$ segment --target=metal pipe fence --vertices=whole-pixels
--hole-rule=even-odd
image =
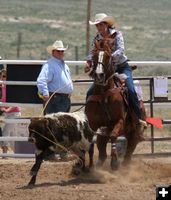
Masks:
[[[155,107],[161,106],[165,106],[170,107],[171,105],[171,100],[169,99],[158,100],[154,98],[154,94],[153,89],[154,91],[153,78],[155,77],[134,77],[134,79],[142,81],[148,81],[149,83],[145,85],[149,86],[149,99],[144,101],[145,105],[150,107],[150,117],[154,117],[154,111]],[[154,148],[155,142],[162,141],[171,141],[171,137],[167,136],[168,137],[155,137],[154,128],[152,125],[150,128],[151,134],[150,138],[148,140],[151,144],[151,153],[150,151],[148,155],[171,155],[171,152],[161,153],[155,153],[155,149]],[[136,65],[141,67],[148,66],[158,65],[171,66],[171,61],[166,61],[168,62],[162,61],[132,61],[128,63],[131,65]],[[25,60],[0,60],[0,64],[6,64],[4,65],[12,64],[16,64],[23,65],[27,64],[32,65],[42,64],[46,61],[39,60],[35,61]],[[0,84],[13,85],[17,85],[36,86],[36,82],[34,81],[0,81]],[[31,121],[27,118],[19,118],[17,119],[7,119],[1,120],[1,122],[6,123],[27,123],[27,124]],[[0,141],[27,141],[27,137],[2,137],[1,136]],[[74,85],[80,85],[89,84],[93,81],[92,80],[86,79],[76,79],[78,80],[73,80]],[[34,155],[32,154],[15,154],[17,155],[9,154],[0,154],[0,156],[13,157],[34,157]],[[28,105],[36,106],[38,105],[23,103],[25,104],[19,103],[10,103],[8,102],[4,103],[0,102],[0,106],[4,106],[21,105],[27,106]],[[82,66],[85,65],[85,61],[66,61],[67,64],[72,65]],[[72,107],[77,106],[81,106],[85,105],[85,102],[72,102]],[[171,123],[171,119],[162,119],[163,123],[163,124],[170,125]],[[168,79],[171,79],[171,76],[167,76]]]

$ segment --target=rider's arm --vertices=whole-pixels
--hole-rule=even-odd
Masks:
[[[118,31],[116,37],[116,39],[115,46],[116,44],[114,52],[113,51],[112,56],[113,58],[115,63],[119,63],[117,62],[123,57],[125,49],[123,36],[122,33],[123,32]]]

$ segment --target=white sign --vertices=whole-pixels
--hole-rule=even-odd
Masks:
[[[168,78],[166,77],[155,77],[154,80],[154,97],[168,97]]]

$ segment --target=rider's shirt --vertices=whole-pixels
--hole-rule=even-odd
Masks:
[[[110,28],[109,31],[109,38],[111,46],[113,61],[115,65],[118,65],[123,63],[128,60],[128,59],[124,52],[125,51],[123,35],[122,36],[122,32],[112,28]],[[89,54],[87,60],[92,60],[92,53],[95,46],[96,41],[102,40],[104,39],[102,35],[98,32],[94,38],[93,41],[92,45],[92,49]]]

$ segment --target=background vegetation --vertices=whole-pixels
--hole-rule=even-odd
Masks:
[[[86,60],[85,46],[86,42],[86,20],[87,0],[36,0],[32,1],[26,0],[0,0],[0,50],[0,56],[5,59],[17,59],[17,46],[18,34],[21,33],[21,44],[20,59],[47,59],[48,55],[46,51],[46,47],[57,39],[62,39],[65,43],[69,45],[69,49],[66,55],[66,60],[75,60],[75,46],[78,46],[79,52],[79,60]],[[114,15],[117,21],[117,25],[124,35],[125,41],[126,53],[130,60],[137,60],[141,61],[150,60],[161,60],[165,61],[170,60],[171,44],[171,11],[171,0],[121,0],[92,0],[91,11],[91,19],[93,19],[95,14],[99,12],[104,12],[110,15]],[[144,74],[151,75],[157,72],[161,75],[170,73],[171,71],[160,66],[156,66],[156,69],[152,68],[141,70],[140,72]],[[96,30],[92,25],[91,27],[91,41]]]

